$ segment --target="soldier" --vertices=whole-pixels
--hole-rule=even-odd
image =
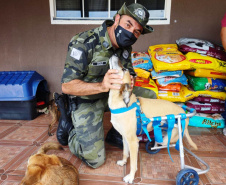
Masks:
[[[123,66],[129,70],[132,77],[136,75],[133,69],[131,61],[131,53],[132,49],[131,45],[133,45],[141,34],[151,33],[153,30],[150,26],[146,25],[149,18],[149,14],[146,8],[138,3],[127,6],[124,4],[114,17],[114,21],[108,20],[103,23],[100,27],[75,35],[71,40],[68,47],[68,52],[62,78],[62,92],[69,95],[76,107],[71,112],[73,126],[67,125],[63,126],[59,124],[57,134],[64,132],[69,132],[68,144],[71,152],[84,161],[89,166],[93,168],[97,168],[105,162],[104,132],[103,127],[103,116],[107,106],[108,95],[109,89],[118,89],[118,86],[111,85],[114,83],[121,84],[122,80],[120,76],[116,74],[117,70],[109,69],[109,59],[113,54],[117,54],[121,61]],[[120,135],[112,128],[107,135],[108,141],[117,145],[122,146],[122,140]],[[134,87],[133,92],[139,96],[151,98],[156,98],[156,94],[152,91]]]

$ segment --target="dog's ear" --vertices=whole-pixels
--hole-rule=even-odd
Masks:
[[[127,108],[130,101],[131,91],[132,93],[131,88],[129,83],[124,83],[126,84],[122,84],[120,90],[120,95],[122,96],[123,100],[126,105]]]

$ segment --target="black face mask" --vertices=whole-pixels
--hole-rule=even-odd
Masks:
[[[134,34],[128,31],[119,25],[118,26],[115,30],[115,35],[117,43],[119,47],[125,47],[133,45],[136,41],[137,39],[134,35]]]

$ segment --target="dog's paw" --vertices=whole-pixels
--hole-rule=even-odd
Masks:
[[[127,183],[132,184],[134,179],[134,175],[129,174],[123,178],[123,181]]]
[[[120,166],[124,166],[126,163],[126,161],[124,160],[121,160],[117,161],[117,164]]]

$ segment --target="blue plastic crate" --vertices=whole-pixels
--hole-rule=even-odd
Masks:
[[[26,101],[34,99],[36,95],[37,88],[40,82],[46,79],[35,71],[6,71],[8,72],[2,71],[4,72],[0,72],[0,101]]]

